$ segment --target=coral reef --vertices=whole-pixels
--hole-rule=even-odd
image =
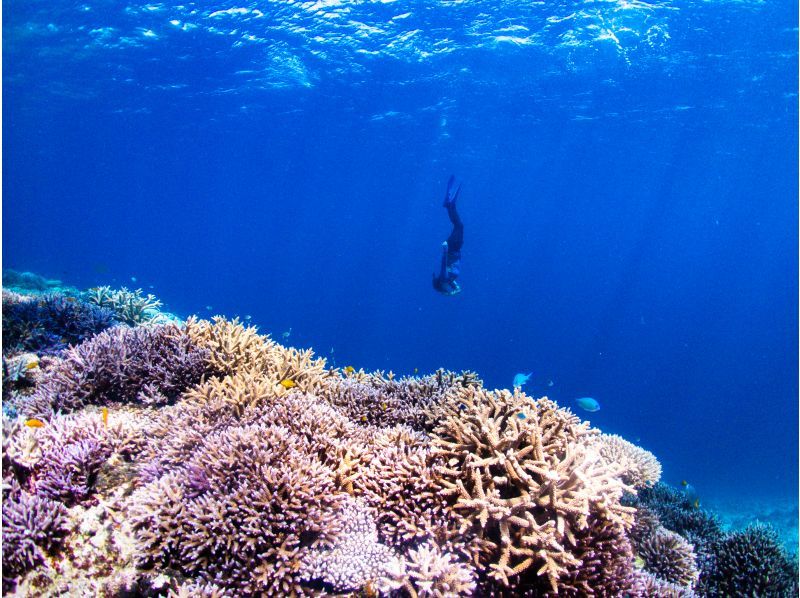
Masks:
[[[79,300],[75,297],[59,293],[51,293],[35,297],[20,296],[4,291],[2,312],[3,354],[7,355],[15,352],[30,351],[41,354],[59,355],[69,346],[77,344],[106,329],[118,324],[115,312]]]
[[[653,574],[658,578],[666,582],[690,588],[698,581],[699,573],[696,564],[694,551],[691,545],[677,533],[661,528],[647,536],[637,545],[637,553],[643,559],[645,570]]]
[[[651,487],[661,479],[661,465],[652,453],[639,447],[617,435],[601,434],[593,440],[593,445],[603,459],[610,465],[617,465],[622,467],[621,478],[623,482],[637,489]]]
[[[164,317],[159,310],[162,304],[153,294],[143,295],[141,288],[130,292],[126,287],[116,290],[108,286],[101,286],[90,289],[84,293],[85,299],[92,304],[111,310],[121,321],[131,325],[146,323],[163,323]]]
[[[70,348],[58,362],[52,366],[47,376],[36,390],[26,408],[26,412],[34,416],[49,419],[55,411],[74,410],[84,405],[126,402],[137,402],[148,405],[165,404],[177,398],[181,392],[200,381],[207,370],[206,365],[207,351],[196,347],[183,329],[171,324],[130,328],[121,326],[109,329],[75,347]]]
[[[454,598],[471,595],[476,588],[475,572],[471,567],[442,551],[439,545],[428,543],[410,551],[407,558],[393,561],[387,568],[385,575],[378,579],[377,586],[384,594],[403,589],[413,598]]]
[[[431,415],[440,422],[433,431],[434,454],[442,458],[446,464],[437,468],[443,496],[465,517],[459,532],[476,535],[480,540],[479,549],[471,555],[474,563],[488,567],[490,576],[508,587],[518,583],[520,574],[533,571],[535,576],[545,576],[553,592],[558,592],[560,579],[581,562],[570,548],[578,545],[577,535],[588,527],[590,518],[596,518],[612,529],[619,542],[626,542],[625,531],[632,523],[634,510],[619,503],[625,486],[585,441],[592,433],[586,424],[545,398],[535,401],[520,392],[488,392],[482,389],[467,388],[463,392],[449,396]]]
[[[751,588],[768,597],[794,592],[793,565],[767,529],[759,527],[729,534],[688,496],[659,482],[660,466],[654,455],[616,436],[606,435],[547,398],[533,399],[521,391],[488,391],[474,373],[439,371],[427,376],[396,379],[392,373],[330,368],[311,352],[283,346],[236,320],[190,318],[186,324],[159,323],[155,297],[105,287],[91,291],[94,310],[108,308],[133,326],[119,325],[88,335],[57,357],[32,354],[4,355],[3,478],[3,590],[21,595],[311,596],[336,595],[447,597],[470,596],[648,596],[739,595]],[[21,294],[4,292],[4,307],[32,301]],[[45,335],[58,325],[55,317],[42,327]]]
[[[740,596],[781,597],[796,596],[798,592],[798,574],[797,561],[790,559],[781,546],[776,532],[771,527],[756,523],[744,530],[727,534],[713,543],[710,550],[712,556],[708,568],[702,572],[698,589],[703,595],[714,596]]]
[[[57,502],[37,495],[27,493],[14,481],[8,482],[4,474],[3,505],[2,513],[3,571],[3,593],[13,588],[17,577],[44,562],[44,555],[55,552],[63,542],[67,532],[68,521],[66,508]]]
[[[278,425],[252,424],[231,427],[204,438],[184,465],[163,475],[139,490],[132,511],[134,525],[145,553],[155,561],[180,571],[185,575],[250,595],[261,593],[272,595],[303,594],[302,579],[297,566],[321,545],[330,545],[342,526],[335,514],[343,507],[344,495],[336,493],[333,473],[312,453],[309,441]]]
[[[52,279],[47,279],[37,274],[29,272],[18,272],[12,269],[2,269],[2,286],[5,288],[13,287],[19,290],[30,291],[45,291],[56,288],[61,286],[61,281]]]

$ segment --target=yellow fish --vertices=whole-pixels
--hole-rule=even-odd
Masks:
[[[360,419],[361,422],[367,422],[367,418],[366,416],[362,416]]]
[[[25,421],[25,426],[33,428],[39,428],[44,427],[45,423],[38,419],[33,418]]]
[[[289,379],[285,379],[280,381],[280,383],[284,388],[289,389],[293,388],[297,385],[296,384],[293,380]]]
[[[387,408],[387,404],[384,402],[383,401],[380,405],[383,411],[384,409],[384,412]]]
[[[355,368],[353,366],[349,365],[344,368],[344,371],[349,374],[354,372],[355,370]]]
[[[108,420],[108,416],[109,412],[107,407],[103,407],[101,408],[102,420],[103,424],[107,426]]]
[[[699,499],[696,499],[693,504],[694,508],[698,508],[700,507],[700,503]]]
[[[640,569],[644,568],[646,563],[642,557],[637,555],[635,558],[634,565],[636,568]]]
[[[30,362],[25,366],[26,371],[27,370],[30,370],[35,368],[38,367],[39,363],[39,362],[35,360]]]
[[[682,486],[686,487],[688,484],[689,483],[685,480],[682,480],[681,483]]]
[[[413,370],[413,373],[416,374],[420,371],[419,370],[416,366]]]

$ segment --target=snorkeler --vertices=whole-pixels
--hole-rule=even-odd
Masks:
[[[433,274],[433,286],[436,291],[445,295],[450,296],[458,294],[462,290],[457,281],[460,270],[461,249],[463,244],[463,224],[456,210],[456,204],[461,188],[460,183],[453,193],[455,178],[452,174],[448,181],[445,199],[443,205],[447,210],[449,218],[453,226],[452,232],[448,238],[442,245],[442,254],[439,274]]]

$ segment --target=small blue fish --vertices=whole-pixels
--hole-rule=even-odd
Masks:
[[[518,413],[517,416],[520,419],[526,419],[526,415],[523,413]]]
[[[588,397],[583,397],[576,400],[579,407],[586,411],[591,412],[595,412],[600,410],[600,405],[594,398]]]
[[[516,388],[520,387],[526,384],[529,379],[532,375],[532,373],[525,374],[523,373],[519,373],[514,376],[513,381],[513,387]]]

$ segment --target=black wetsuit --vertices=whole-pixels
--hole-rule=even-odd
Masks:
[[[447,240],[443,245],[440,269],[438,276],[434,274],[433,285],[438,292],[447,295],[454,295],[462,291],[456,280],[460,273],[461,250],[463,243],[463,235],[464,227],[456,208],[456,200],[460,191],[460,185],[454,196],[450,195],[452,176],[449,184],[444,206],[447,210],[449,219],[453,226],[452,231]]]

